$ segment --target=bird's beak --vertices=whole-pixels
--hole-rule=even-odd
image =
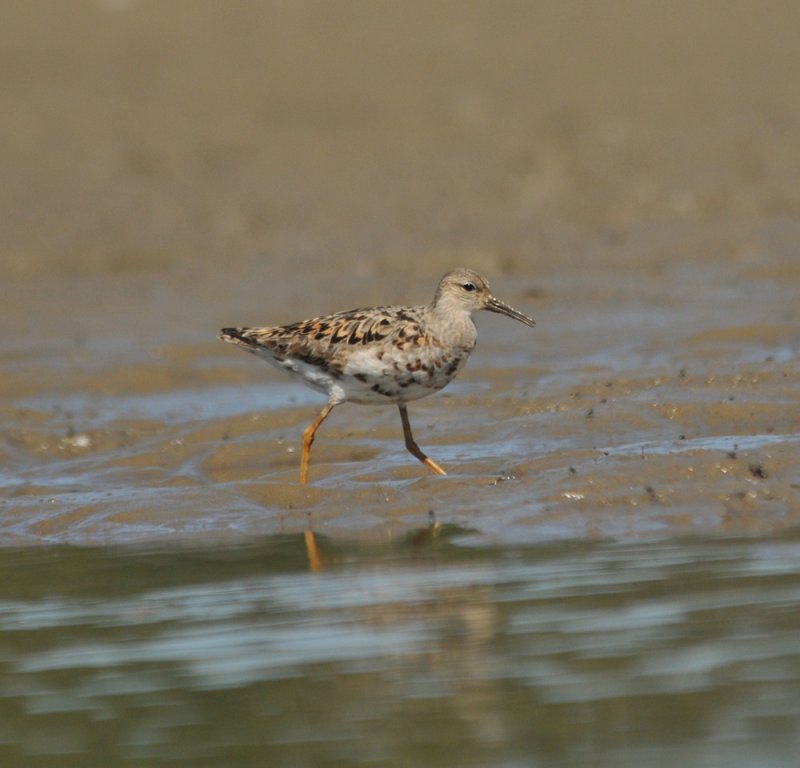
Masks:
[[[510,317],[523,323],[531,327],[535,326],[535,321],[521,313],[509,305],[493,296],[490,295],[484,308],[490,311]]]

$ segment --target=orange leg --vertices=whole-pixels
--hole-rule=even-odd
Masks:
[[[302,438],[301,463],[300,474],[300,484],[307,484],[310,453],[311,444],[313,444],[316,430],[329,414],[332,409],[336,404],[329,402],[321,411],[314,421],[304,430]]]
[[[409,421],[406,406],[401,404],[397,404],[399,409],[402,422],[406,449],[420,461],[433,473],[439,475],[446,475],[446,472],[436,463],[424,454],[414,440]]]

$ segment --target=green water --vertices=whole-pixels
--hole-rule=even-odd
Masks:
[[[247,545],[199,548],[35,548],[0,551],[0,766],[417,766],[796,766],[800,747],[800,536],[570,545],[494,549],[467,547],[459,530],[382,547],[320,542],[322,569],[311,571],[302,536],[271,538]]]

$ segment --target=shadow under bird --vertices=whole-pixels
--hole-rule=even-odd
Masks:
[[[405,404],[429,395],[445,387],[463,367],[476,344],[477,332],[471,316],[474,311],[486,310],[508,316],[530,326],[535,325],[533,320],[492,295],[486,278],[471,269],[459,268],[447,273],[440,281],[431,304],[420,306],[387,306],[344,311],[284,326],[223,328],[218,338],[254,354],[327,395],[329,401],[304,432],[302,438],[300,483],[307,484],[310,452],[317,429],[334,407],[344,402],[367,404],[397,404],[400,413],[407,450],[435,474],[444,475],[445,471],[419,448],[413,437]]]

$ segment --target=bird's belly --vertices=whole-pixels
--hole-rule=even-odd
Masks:
[[[337,402],[347,401],[365,404],[403,403],[425,397],[444,387],[456,376],[467,360],[471,349],[444,352],[425,348],[410,353],[405,350],[388,352],[384,349],[369,347],[362,350],[353,350],[344,363],[336,365],[331,361],[323,365],[309,362],[293,356],[279,358],[270,353],[259,354],[263,359]]]
[[[429,396],[446,384],[435,386],[413,382],[399,382],[389,377],[372,378],[368,376],[367,381],[346,378],[341,382],[347,401],[364,404],[403,403]]]
[[[330,397],[338,385],[338,381],[335,375],[326,369],[310,364],[296,358],[290,357],[279,359],[271,355],[263,355],[262,357],[273,366],[288,373],[294,378],[298,379],[311,388],[324,393]]]
[[[346,364],[338,382],[346,394],[346,399],[352,402],[371,404],[408,402],[428,396],[443,388],[455,377],[466,361],[469,351],[456,355],[452,354],[430,355],[397,355],[385,354],[380,357],[365,350],[363,355],[354,354]]]

